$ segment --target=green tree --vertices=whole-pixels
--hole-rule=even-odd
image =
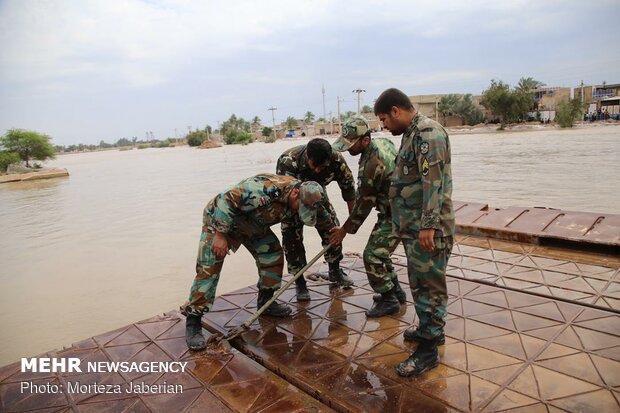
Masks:
[[[193,147],[202,145],[202,144],[206,139],[207,141],[207,133],[203,130],[199,130],[189,133],[186,138],[188,145]]]
[[[575,120],[581,117],[584,107],[580,99],[569,99],[569,101],[564,101],[560,103],[555,117],[556,122],[563,128],[568,127],[573,127]]]
[[[314,121],[315,117],[315,116],[311,111],[307,111],[305,115],[304,116],[304,121],[306,124],[310,124]]]
[[[454,109],[460,98],[460,96],[456,94],[450,94],[442,96],[438,104],[438,112],[442,115],[444,126],[446,122],[446,117],[454,114]]]
[[[8,166],[12,164],[19,163],[21,159],[18,153],[14,152],[2,151],[0,151],[0,172],[4,172],[7,170]]]
[[[484,116],[481,111],[474,102],[471,94],[464,94],[466,95],[459,96],[459,98],[452,109],[454,115],[458,116],[463,120],[465,124],[472,126],[482,122],[484,120]]]
[[[229,130],[225,133],[224,140],[225,144],[245,144],[253,142],[254,140],[253,136],[249,133],[245,131],[241,130]]]
[[[499,118],[501,124],[500,129],[504,129],[505,124],[513,118],[513,109],[514,97],[508,84],[506,84],[501,81],[492,80],[490,87],[483,92],[481,101],[481,105],[488,109],[491,113]]]
[[[0,149],[3,149],[7,152],[13,152],[18,154],[21,160],[25,162],[27,167],[31,167],[29,163],[31,159],[43,161],[55,158],[54,146],[50,143],[52,137],[32,131],[19,129],[11,129],[4,136],[0,137]]]
[[[207,134],[211,135],[212,133],[212,127],[210,125],[206,125],[205,129],[204,130]]]
[[[527,93],[533,92],[537,89],[545,85],[543,82],[536,80],[531,77],[526,77],[528,78],[521,78],[518,83],[516,89]]]
[[[327,120],[323,117],[319,117],[317,120],[317,122],[321,123],[325,123],[326,121]]]
[[[269,127],[265,126],[262,130],[262,136],[267,137],[271,135],[273,131],[273,129]]]
[[[297,120],[292,116],[288,116],[285,121],[286,126],[288,130],[294,129],[297,125]]]
[[[372,107],[368,105],[365,105],[361,108],[361,112],[364,113],[371,113],[373,112],[373,108]]]

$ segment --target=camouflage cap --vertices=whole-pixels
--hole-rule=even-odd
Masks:
[[[367,120],[361,116],[356,116],[346,120],[342,127],[342,131],[341,135],[338,139],[332,146],[334,150],[341,152],[348,150],[359,138],[367,134],[370,129]]]
[[[316,226],[317,209],[321,207],[321,203],[325,196],[321,185],[313,181],[306,181],[301,184],[299,188],[300,190],[299,196],[300,196],[299,210],[298,212],[301,219],[304,224],[310,226]]]

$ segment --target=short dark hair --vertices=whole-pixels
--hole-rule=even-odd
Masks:
[[[374,111],[375,115],[382,113],[384,114],[388,114],[391,112],[391,108],[394,106],[407,110],[412,110],[413,106],[408,96],[400,90],[395,88],[390,88],[381,93],[375,102],[374,107]]]
[[[332,154],[332,148],[328,141],[324,139],[320,138],[314,138],[308,142],[307,147],[307,154],[308,158],[312,160],[315,165],[321,165],[331,158]]]

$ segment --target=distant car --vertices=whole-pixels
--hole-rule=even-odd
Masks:
[[[610,115],[610,119],[616,120],[620,120],[620,114],[616,113]]]
[[[286,135],[287,138],[291,138],[295,136],[295,130],[289,130]]]

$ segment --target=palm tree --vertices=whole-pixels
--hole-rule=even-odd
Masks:
[[[291,130],[295,128],[297,125],[297,120],[292,116],[288,116],[285,122],[287,129]]]
[[[308,124],[312,123],[315,118],[315,116],[311,111],[307,111],[304,117],[304,121],[307,125]]]
[[[518,85],[516,89],[527,93],[532,92],[537,89],[545,85],[543,82],[536,80],[531,77],[526,77],[528,78],[521,78],[518,83]]]

